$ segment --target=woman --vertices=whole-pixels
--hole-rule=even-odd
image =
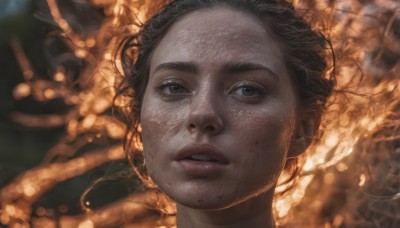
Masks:
[[[132,104],[132,130],[142,140],[146,171],[159,189],[177,203],[177,227],[274,227],[272,201],[278,178],[283,170],[293,168],[295,158],[303,153],[311,143],[319,126],[319,121],[327,99],[333,90],[334,80],[325,76],[327,70],[326,51],[327,42],[323,36],[313,31],[305,21],[297,16],[292,6],[284,0],[177,0],[172,2],[149,20],[138,34],[127,40],[122,51],[122,56],[127,85],[134,90]],[[134,58],[131,53],[133,46]]]

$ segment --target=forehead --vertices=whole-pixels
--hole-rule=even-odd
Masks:
[[[285,68],[282,59],[282,55],[279,43],[275,41],[273,37],[266,26],[262,24],[260,20],[247,13],[242,12],[224,7],[215,7],[195,11],[188,14],[174,23],[158,45],[152,56],[150,64],[150,71],[154,70],[155,66],[167,62],[182,61],[186,62],[207,63],[209,66],[222,64],[226,62],[251,62],[270,65],[271,68],[276,68],[277,74],[281,73],[279,68]]]

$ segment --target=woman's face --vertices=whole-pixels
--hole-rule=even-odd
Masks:
[[[142,136],[146,166],[152,178],[162,191],[180,204],[197,209],[220,209],[229,207],[273,188],[284,166],[294,129],[294,125],[296,101],[293,87],[279,45],[270,35],[259,21],[248,14],[225,8],[218,8],[199,10],[186,15],[172,26],[156,48],[150,60],[150,69],[149,80],[144,96],[141,113]]]

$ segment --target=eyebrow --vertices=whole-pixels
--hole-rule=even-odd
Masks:
[[[264,71],[269,75],[276,80],[279,80],[279,78],[277,74],[269,68],[263,65],[254,63],[241,63],[229,62],[225,64],[224,64],[222,68],[222,72],[227,73],[239,73],[252,71],[259,70]]]
[[[228,62],[224,64],[220,70],[223,73],[229,73],[233,74],[236,73],[240,73],[258,70],[261,70],[265,72],[269,75],[275,80],[279,80],[279,79],[278,75],[269,68],[263,65],[254,63],[242,63]],[[191,62],[166,62],[168,63],[163,63],[157,66],[154,72],[165,70],[173,70],[178,71],[195,74],[199,72],[199,70],[195,63]]]
[[[194,63],[192,62],[166,62],[168,63],[164,63],[157,66],[154,72],[165,70],[172,70],[184,72],[191,73],[195,74],[198,73],[198,69]]]

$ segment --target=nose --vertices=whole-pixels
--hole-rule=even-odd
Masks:
[[[190,105],[190,109],[187,120],[186,126],[190,133],[198,133],[202,134],[215,135],[219,133],[223,130],[224,126],[222,115],[219,104],[218,99],[210,94],[203,95],[197,95],[192,101]]]

